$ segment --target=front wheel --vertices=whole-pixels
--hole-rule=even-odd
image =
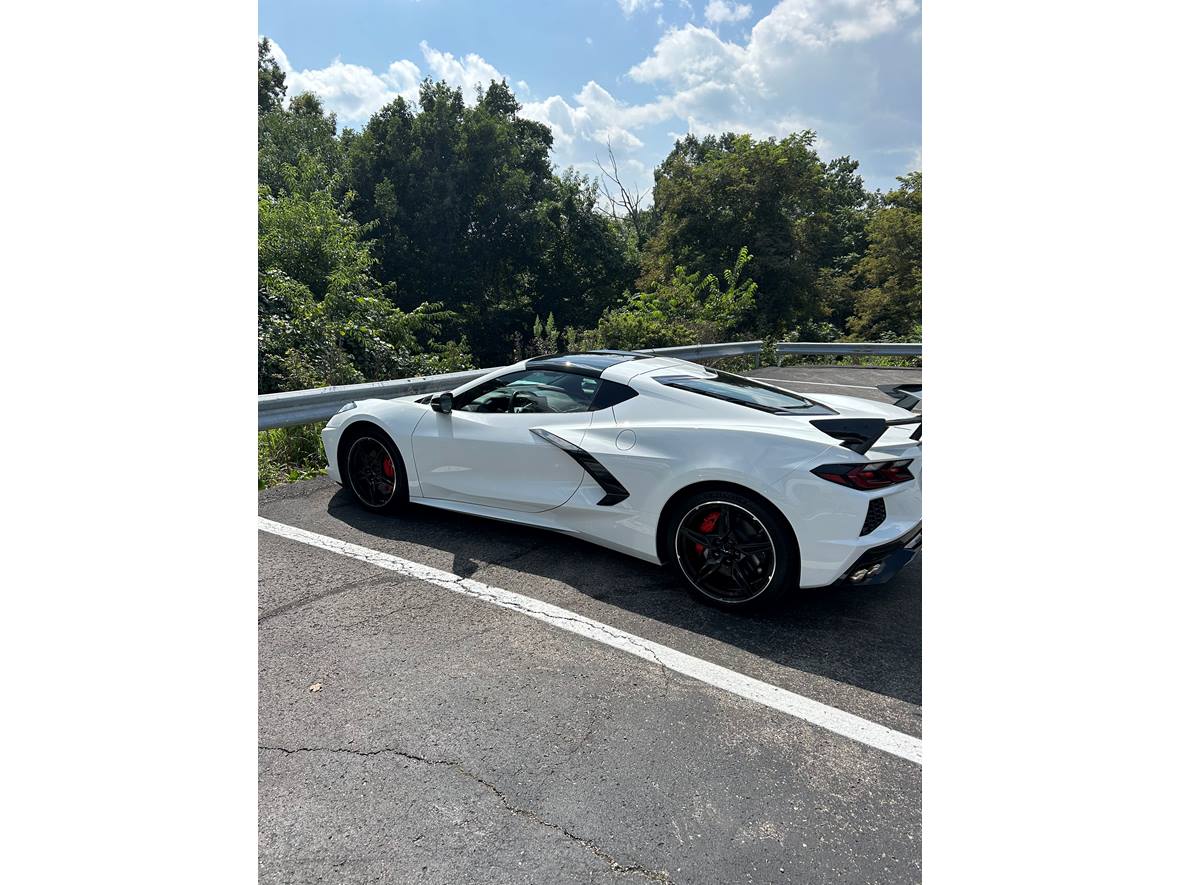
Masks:
[[[667,525],[666,549],[672,552],[672,563],[692,593],[709,604],[726,609],[748,609],[777,602],[796,585],[795,546],[781,518],[758,500],[736,492],[706,491],[691,496],[678,503]]]
[[[341,447],[342,473],[352,494],[364,508],[374,512],[389,513],[399,508],[408,496],[405,467],[397,448],[386,434],[375,428],[367,428],[350,435]]]

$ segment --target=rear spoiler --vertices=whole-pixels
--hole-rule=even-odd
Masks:
[[[865,454],[886,431],[888,427],[913,424],[918,425],[910,439],[921,441],[922,427],[922,417],[920,413],[912,417],[888,420],[881,418],[848,418],[811,420],[812,425],[828,435],[840,440],[841,445],[860,454]],[[881,385],[877,389],[894,399],[896,405],[909,410],[920,404],[922,397],[922,384]]]
[[[826,434],[840,440],[842,446],[863,455],[871,448],[890,426],[917,424],[917,428],[910,438],[920,441],[922,416],[916,415],[913,417],[888,420],[881,418],[858,418],[816,419],[809,422],[815,427]]]
[[[877,389],[895,400],[895,404],[902,408],[913,411],[914,407],[921,404],[922,396],[922,384],[911,384],[879,385]]]

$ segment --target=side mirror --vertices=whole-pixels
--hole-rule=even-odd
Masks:
[[[434,396],[430,402],[432,409],[441,413],[448,414],[452,411],[453,395],[451,392],[444,392]]]

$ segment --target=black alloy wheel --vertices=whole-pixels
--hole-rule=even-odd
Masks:
[[[792,547],[782,526],[760,503],[728,491],[698,495],[684,503],[678,519],[673,524],[672,546],[677,567],[691,590],[706,601],[724,608],[745,608],[780,597],[793,577],[790,559]]]
[[[349,487],[362,505],[371,510],[386,511],[399,497],[399,487],[400,459],[389,442],[367,435],[361,435],[352,440],[347,450],[346,471]]]

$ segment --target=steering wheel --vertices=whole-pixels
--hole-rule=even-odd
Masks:
[[[530,391],[524,390],[517,390],[512,392],[510,402],[510,411],[516,413],[539,412],[541,403],[540,399]],[[518,407],[517,404],[518,399],[523,400],[524,404]]]

